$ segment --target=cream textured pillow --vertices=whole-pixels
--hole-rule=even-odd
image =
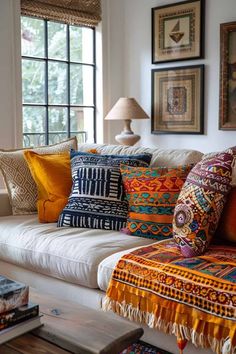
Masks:
[[[19,215],[32,214],[36,212],[37,192],[37,187],[31,175],[30,170],[24,156],[23,152],[26,150],[30,150],[40,154],[44,154],[63,153],[69,151],[72,149],[77,149],[77,141],[76,136],[65,141],[53,145],[40,147],[32,149],[6,150],[0,150],[0,169],[3,175],[8,192],[13,215]]]

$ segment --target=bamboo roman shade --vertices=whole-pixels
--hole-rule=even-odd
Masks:
[[[82,25],[89,26],[96,26],[100,22],[101,18],[101,0],[21,0],[21,14],[28,16],[39,17],[45,19],[57,21],[61,21],[68,24]]]

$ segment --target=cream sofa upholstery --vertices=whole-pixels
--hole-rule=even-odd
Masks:
[[[9,198],[8,199],[8,195],[6,191],[7,190],[0,189],[0,217],[3,216],[5,216],[12,215],[12,211]]]
[[[0,215],[9,215],[1,217],[0,226],[0,259],[7,262],[19,265],[19,266],[72,283],[91,288],[99,288],[98,279],[102,282],[100,274],[98,277],[98,269],[99,265],[103,260],[112,255],[122,251],[126,251],[134,247],[139,247],[152,243],[154,240],[132,236],[128,236],[123,233],[114,231],[72,228],[57,228],[56,224],[40,224],[37,219],[37,215],[12,216],[9,202],[6,193],[1,192],[0,197]],[[202,153],[192,150],[166,150],[135,147],[89,144],[80,144],[77,150],[84,151],[95,148],[102,154],[127,155],[148,152],[152,153],[152,157],[151,166],[176,166],[182,164],[197,163],[202,157]],[[104,284],[101,290],[106,290]],[[104,283],[107,284],[108,280]]]
[[[57,228],[56,224],[52,223],[46,224],[39,224],[36,216],[28,215],[30,216],[11,216],[1,218],[0,227],[0,259],[11,263],[15,263],[22,267],[36,271],[69,282],[91,288],[98,288],[97,277],[98,267],[101,261],[112,254],[134,247],[143,246],[154,241],[132,236],[128,237],[124,233],[113,231],[76,228]]]
[[[12,216],[9,201],[6,192],[1,191],[0,196],[0,266],[2,274],[21,281],[41,290],[46,291],[68,300],[72,300],[91,307],[100,308],[102,298],[107,287],[112,270],[120,256],[132,249],[153,243],[154,240],[125,235],[121,232],[100,230],[72,228],[57,228],[56,224],[39,224],[36,215]],[[203,154],[193,150],[169,150],[90,144],[79,144],[78,150],[85,151],[89,148],[96,148],[101,154],[131,154],[149,152],[153,154],[151,166],[174,166],[195,163],[201,159]],[[177,354],[178,352],[175,342],[175,338],[145,327],[144,340]],[[210,352],[196,349],[189,345],[190,351],[185,349],[185,353],[198,354]]]

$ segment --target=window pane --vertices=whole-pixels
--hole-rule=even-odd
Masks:
[[[92,63],[94,62],[93,55],[93,30],[89,28],[85,28],[74,26],[70,26],[70,60],[73,61],[81,62],[86,63]]]
[[[89,66],[83,65],[71,64],[70,71],[70,84],[71,100],[71,104],[92,105],[93,105],[93,68]]]
[[[32,60],[22,59],[22,77],[23,103],[45,103],[45,62],[37,60]]]
[[[23,132],[24,146],[35,146],[55,143],[65,139],[69,136],[77,136],[79,142],[94,142],[94,83],[95,66],[89,64],[94,64],[94,29],[86,27],[72,25],[23,16],[21,20],[22,75],[23,117]],[[81,108],[77,106],[92,106],[92,108]]]
[[[67,104],[68,102],[67,85],[67,64],[63,63],[59,63],[49,62],[48,65],[48,86],[49,104]]]
[[[50,133],[49,136],[49,144],[54,144],[62,141],[67,139],[67,133],[60,133],[62,134],[54,133]]]
[[[23,127],[24,141],[24,145],[25,147],[34,146],[45,145],[45,123],[46,111],[45,107],[23,107]]]
[[[67,132],[67,120],[68,112],[67,108],[55,107],[57,108],[49,108],[49,131],[52,132]]]
[[[45,55],[44,25],[44,21],[42,20],[32,18],[28,17],[21,17],[21,41],[22,55],[25,56],[29,56],[44,57]]]
[[[94,142],[94,110],[95,109],[91,108],[73,107],[72,106],[70,115],[71,123],[71,136],[72,136],[76,135],[78,139],[78,142],[90,142],[90,143]]]
[[[56,59],[67,60],[67,33],[66,28],[67,26],[63,24],[52,22],[48,22],[48,57]]]

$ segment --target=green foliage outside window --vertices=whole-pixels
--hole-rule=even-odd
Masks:
[[[57,140],[61,138],[66,138],[68,134],[68,118],[70,121],[70,131],[77,132],[83,129],[83,121],[74,118],[79,108],[73,107],[86,105],[93,107],[93,78],[88,92],[92,93],[86,96],[89,101],[85,103],[84,91],[85,80],[93,77],[93,52],[92,48],[93,44],[92,37],[92,29],[75,26],[69,26],[65,24],[54,22],[47,22],[43,20],[27,17],[22,17],[21,21],[22,35],[22,83],[23,105],[23,133],[38,134],[38,144],[44,144],[46,141],[45,137],[46,123],[49,131],[49,142],[56,142],[50,141],[50,137],[55,140],[55,134],[58,132]],[[84,48],[84,36],[88,36],[85,38],[92,38],[88,48]],[[25,145],[30,144],[37,144],[33,141],[25,141]],[[82,65],[87,61],[91,65]]]

